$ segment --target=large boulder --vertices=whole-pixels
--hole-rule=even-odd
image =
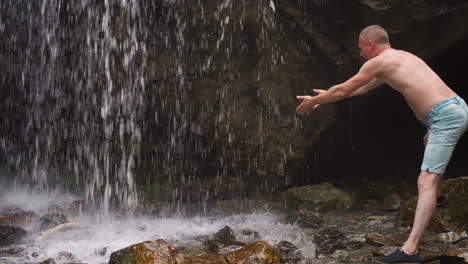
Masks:
[[[26,235],[27,234],[26,230],[22,229],[21,227],[11,226],[0,226],[0,246],[6,246],[19,243]]]
[[[333,186],[331,183],[322,183],[321,184],[298,187],[292,188],[283,193],[286,204],[289,209],[296,210],[304,209],[314,211],[320,211],[322,212],[333,209],[349,209],[354,207],[356,202],[353,195]]]
[[[282,260],[281,256],[277,249],[276,249],[264,241],[257,241],[244,247],[225,256],[227,263],[234,264],[281,264]]]
[[[121,249],[111,254],[109,264],[144,264],[148,263],[155,264],[182,264],[184,259],[183,255],[178,252],[177,249],[172,246],[163,240],[162,239],[154,241],[147,241],[132,245],[123,249]]]
[[[441,206],[437,208],[430,222],[428,229],[440,233],[450,231],[459,232],[468,229],[468,177],[462,177],[454,179],[446,180],[442,182],[442,192],[445,201]],[[395,226],[411,226],[413,222],[415,209],[416,209],[417,197],[413,197],[402,205],[395,220]]]

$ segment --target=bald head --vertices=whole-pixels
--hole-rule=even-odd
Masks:
[[[385,30],[385,29],[380,26],[376,25],[372,25],[367,27],[362,30],[359,36],[364,40],[369,41],[373,41],[379,44],[389,44],[389,39],[388,34]]]

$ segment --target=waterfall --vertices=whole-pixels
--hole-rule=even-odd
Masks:
[[[249,3],[222,0],[212,3],[164,0],[158,1],[115,0],[96,1],[88,0],[70,2],[61,0],[11,1],[2,4],[2,27],[6,35],[5,46],[10,52],[7,62],[14,67],[1,82],[9,91],[1,109],[10,114],[2,123],[9,128],[2,135],[2,165],[9,185],[28,186],[32,189],[46,191],[60,190],[71,192],[84,199],[96,210],[105,214],[119,208],[129,214],[147,201],[163,201],[172,210],[178,210],[187,202],[205,203],[209,200],[230,197],[242,198],[251,190],[270,191],[269,180],[251,176],[267,173],[269,154],[264,146],[263,125],[281,114],[272,92],[263,87],[265,70],[270,71],[284,60],[269,34],[277,29],[274,18],[275,6],[272,0]],[[252,107],[256,122],[247,127],[247,121],[235,119],[247,112],[245,99]],[[287,154],[280,154],[280,162],[275,164],[278,174],[283,174]],[[272,105],[266,107],[254,101],[260,96],[267,96]],[[254,29],[259,35],[247,42],[241,35]],[[241,85],[246,76],[253,79],[247,88]],[[252,67],[255,75],[248,73]]]

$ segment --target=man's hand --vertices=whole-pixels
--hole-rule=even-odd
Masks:
[[[300,115],[307,115],[313,110],[320,106],[320,104],[316,104],[314,101],[314,97],[310,96],[297,96],[298,101],[299,100],[303,100],[301,104],[296,108],[296,113]],[[325,90],[313,89],[314,92],[318,94],[320,94],[326,92]]]

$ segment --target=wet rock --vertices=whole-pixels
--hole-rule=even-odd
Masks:
[[[364,258],[361,254],[357,253],[353,253],[348,256],[348,261],[352,263],[355,262],[364,263]]]
[[[68,222],[66,216],[60,213],[52,213],[40,217],[36,223],[35,228],[36,230],[40,232],[48,230],[57,226]]]
[[[460,248],[468,248],[468,240],[464,239],[456,243],[456,246]]]
[[[240,234],[243,236],[242,241],[244,241],[248,243],[252,243],[258,240],[261,240],[262,237],[259,232],[249,229],[244,229],[240,231]]]
[[[356,241],[347,241],[345,244],[346,249],[352,250],[356,250],[362,248],[365,244],[364,242]]]
[[[25,251],[25,248],[23,247],[13,246],[15,247],[11,247],[1,248],[0,251],[0,257],[3,256],[15,256],[19,255]]]
[[[466,249],[460,249],[448,251],[444,252],[440,257],[441,261],[441,263],[468,263],[468,249],[464,248]]]
[[[446,180],[442,182],[442,193],[444,193],[444,204],[437,208],[430,222],[428,229],[438,233],[442,233],[450,231],[459,232],[468,229],[468,177],[461,177],[459,178]],[[414,213],[416,206],[417,198],[415,197],[403,203],[399,211],[395,221],[395,226],[411,226],[413,222]]]
[[[95,255],[104,256],[107,254],[108,247],[104,247],[104,248],[96,250],[95,250],[94,254],[95,252]]]
[[[314,236],[313,241],[317,246],[318,253],[329,254],[333,253],[336,250],[345,248],[346,237],[342,232],[335,228],[329,227],[321,230]]]
[[[225,257],[227,262],[233,264],[268,264],[282,264],[281,254],[273,247],[264,241],[258,241],[244,247],[241,249],[231,253]]]
[[[229,246],[223,247],[218,250],[218,254],[221,256],[223,256],[228,255],[228,254],[240,249],[244,246],[241,245],[233,245]]]
[[[366,239],[366,234],[352,234],[348,236],[348,240],[351,242],[356,242],[365,243]]]
[[[0,209],[0,226],[4,226],[6,225],[23,227],[30,224],[35,221],[38,217],[33,211],[26,211],[22,209],[15,207],[5,207]]]
[[[292,188],[285,192],[283,194],[287,207],[294,210],[306,209],[306,210],[323,212],[334,209],[342,210],[343,209],[349,209],[355,206],[355,198],[349,193],[335,187],[329,183],[321,183],[321,184],[306,186]]]
[[[461,232],[460,233],[461,238],[468,238],[468,234],[465,230]]]
[[[388,219],[388,216],[386,215],[371,215],[373,216],[368,216],[367,219],[370,220],[384,220]]]
[[[402,198],[397,194],[392,194],[385,197],[385,198],[382,206],[384,210],[391,211],[393,211],[398,210],[402,202]]]
[[[445,243],[453,243],[457,242],[463,238],[457,233],[455,232],[447,232],[449,233],[444,233],[438,234],[438,238],[441,239],[439,240]]]
[[[275,247],[278,251],[286,263],[295,264],[303,260],[304,258],[300,250],[295,245],[290,242],[282,240]]]
[[[43,261],[38,264],[56,264],[56,263],[55,259],[51,258],[48,259]]]
[[[225,227],[217,231],[214,235],[212,240],[207,240],[202,243],[209,249],[209,250],[224,254],[228,252],[232,252],[232,250],[235,250],[246,245],[246,243],[239,241],[237,241],[233,230],[229,226],[225,226]]]
[[[348,252],[344,250],[336,250],[332,255],[331,254],[332,258],[342,261],[344,261],[348,260],[349,256],[349,252]]]
[[[26,230],[22,229],[21,227],[11,226],[0,226],[0,246],[6,246],[19,243],[26,235],[27,234]]]
[[[371,252],[373,256],[385,256],[389,255],[394,252],[400,247],[397,246],[383,246],[379,248],[378,249]]]
[[[183,263],[184,257],[172,246],[163,240],[157,240],[155,241],[147,241],[132,245],[126,248],[116,251],[111,254],[109,264],[138,264],[142,263],[165,264],[169,263],[174,264],[179,264]]]
[[[438,248],[425,249],[420,251],[420,257],[423,263],[424,263],[435,260],[440,259],[443,254],[441,249],[437,247]]]
[[[321,226],[324,222],[323,216],[315,212],[304,210],[303,211],[302,209],[292,215],[291,220],[290,222],[294,223],[302,227],[309,228],[315,228]]]
[[[366,235],[366,243],[371,245],[384,246],[398,245],[399,243],[400,242],[391,237],[387,236],[377,233],[370,233]]]
[[[211,255],[196,256],[186,257],[184,260],[183,264],[226,264],[226,262],[224,258],[223,257],[216,254],[209,254]]]
[[[224,242],[236,241],[236,238],[234,232],[229,226],[226,226],[216,232],[213,237],[215,239],[213,240],[218,240]]]
[[[71,253],[66,251],[60,251],[58,254],[58,259],[62,262],[79,262],[78,258]]]

